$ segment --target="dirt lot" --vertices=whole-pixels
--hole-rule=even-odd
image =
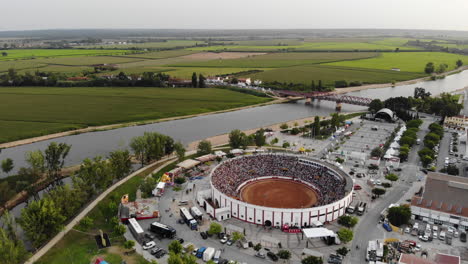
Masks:
[[[313,206],[317,201],[317,193],[307,185],[290,180],[267,179],[253,182],[243,187],[241,191],[241,197],[243,201],[257,205],[278,208],[301,208]]]

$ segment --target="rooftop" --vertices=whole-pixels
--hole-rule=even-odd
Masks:
[[[430,172],[427,176],[423,196],[421,197],[413,197],[411,205],[419,207],[448,213],[468,217],[468,178],[464,178],[435,172]]]

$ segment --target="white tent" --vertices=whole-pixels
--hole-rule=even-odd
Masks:
[[[222,151],[215,151],[214,154],[219,157],[222,157],[226,155],[226,153]]]
[[[192,159],[188,159],[184,161],[177,164],[177,166],[185,169],[190,169],[196,166],[196,165],[200,164],[200,161],[194,160]]]
[[[321,227],[319,228],[307,228],[302,230],[307,239],[312,238],[322,237],[335,236],[335,233],[332,231],[326,228]]]
[[[229,152],[232,154],[242,154],[244,151],[241,149],[233,149]]]

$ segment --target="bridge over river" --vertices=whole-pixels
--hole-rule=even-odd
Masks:
[[[279,91],[275,91],[276,94],[283,97],[288,96],[292,96],[297,97],[306,98],[306,104],[310,103],[311,101],[316,99],[319,100],[331,101],[336,102],[336,110],[341,112],[342,105],[343,103],[362,106],[368,106],[373,99],[369,98],[354,96],[343,94],[339,94],[332,92],[301,92],[295,91],[281,90]]]

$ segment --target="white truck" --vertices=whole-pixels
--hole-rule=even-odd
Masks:
[[[212,259],[215,253],[215,249],[211,247],[209,247],[204,251],[203,256],[203,261],[207,262]]]
[[[350,214],[353,214],[356,210],[359,203],[358,201],[354,201],[346,208],[346,212]]]

